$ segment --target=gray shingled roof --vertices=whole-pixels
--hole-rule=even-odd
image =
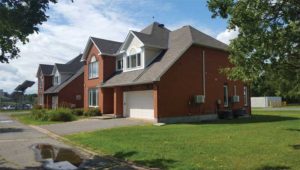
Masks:
[[[92,37],[91,38],[91,39],[95,44],[100,51],[101,53],[113,55],[117,52],[122,44],[123,43],[119,42],[108,40]]]
[[[57,93],[71,82],[76,78],[83,73],[84,65],[83,61],[82,63],[81,60],[82,54],[79,55],[71,60],[65,64],[55,64],[54,66],[55,68],[53,69],[57,69],[60,73],[66,74],[70,77],[65,80],[65,81],[58,85],[50,87],[50,88],[45,91],[45,94],[48,94]],[[53,72],[52,70],[52,74],[54,74]]]
[[[60,64],[56,63],[55,66],[55,67],[60,73],[64,73],[75,74],[82,66],[83,68],[84,63],[82,61],[81,63],[82,54],[79,55],[71,60],[65,64]]]
[[[214,48],[227,51],[227,45],[201,32],[190,26],[185,26],[181,28],[174,31],[169,32],[168,37],[168,43],[167,50],[162,53],[155,61],[146,68],[142,70],[138,70],[134,71],[117,73],[108,80],[102,84],[102,87],[108,87],[120,85],[129,85],[150,83],[155,81],[159,81],[160,77],[169,69],[186,50],[194,44],[196,44]],[[151,28],[151,26],[153,30],[153,25],[146,28],[142,31],[149,33]]]
[[[39,67],[40,71],[41,69],[42,74],[48,76],[46,75],[51,75],[54,65],[52,65],[40,64]]]
[[[57,93],[65,87],[71,82],[78,77],[83,74],[84,70],[84,67],[81,67],[77,72],[65,81],[63,82],[59,85],[53,86],[48,89],[43,93],[47,94],[52,94]]]
[[[138,39],[142,41],[145,46],[150,46],[165,49],[169,48],[168,47],[169,35],[170,31],[161,24],[154,22],[154,23],[150,25],[144,29],[140,32],[132,31],[132,33],[138,37]]]

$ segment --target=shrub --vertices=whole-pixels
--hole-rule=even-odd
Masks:
[[[76,120],[76,116],[72,114],[72,110],[67,108],[59,108],[55,110],[49,110],[48,113],[50,122],[51,121],[62,121],[66,122],[67,121],[71,121]]]
[[[101,116],[102,114],[98,108],[89,108],[88,110],[84,112],[84,116]]]
[[[72,114],[78,116],[83,116],[84,112],[83,109],[78,108],[76,109],[72,109]]]
[[[35,105],[34,104],[33,109],[38,110],[40,110],[44,108],[40,105]]]
[[[50,118],[49,117],[45,109],[33,109],[32,111],[31,109],[30,117],[35,120],[46,121]]]

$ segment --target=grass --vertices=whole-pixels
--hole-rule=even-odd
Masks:
[[[276,111],[254,110],[253,117],[248,119],[229,120],[225,120],[207,123],[193,124],[180,124],[168,125],[159,127],[150,125],[118,128],[104,130],[86,133],[82,133],[66,136],[70,140],[99,153],[111,155],[122,159],[134,161],[135,163],[151,167],[158,167],[164,169],[180,169],[184,170],[203,169],[226,169],[230,170],[235,169],[275,170],[284,169],[300,169],[300,111]]]
[[[63,123],[60,121],[47,121],[35,120],[30,117],[30,114],[12,114],[11,117],[12,117],[24,124],[31,125],[44,125],[58,123]]]

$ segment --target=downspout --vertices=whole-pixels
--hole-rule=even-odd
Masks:
[[[206,92],[205,81],[205,52],[203,49],[203,94],[205,98],[206,93],[205,90]]]

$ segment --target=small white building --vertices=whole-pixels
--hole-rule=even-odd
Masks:
[[[282,105],[282,98],[280,97],[274,97],[267,96],[263,97],[251,97],[251,107],[281,107]]]

